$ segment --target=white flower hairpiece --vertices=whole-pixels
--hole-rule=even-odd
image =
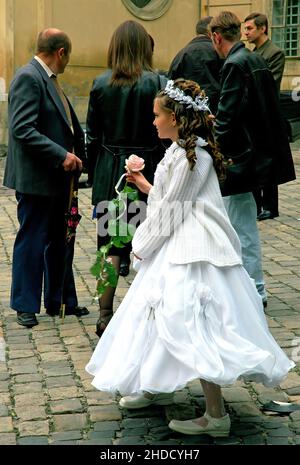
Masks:
[[[192,108],[196,111],[208,111],[210,114],[211,112],[208,105],[208,97],[202,97],[201,95],[197,95],[194,100],[191,96],[187,96],[180,88],[174,86],[174,81],[169,79],[163,92],[167,95],[172,99],[187,106],[187,108]]]

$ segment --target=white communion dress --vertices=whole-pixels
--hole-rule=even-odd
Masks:
[[[199,378],[221,385],[233,384],[240,377],[270,386],[276,386],[294,365],[287,357],[269,332],[261,300],[254,283],[242,265],[239,240],[229,221],[223,202],[211,157],[202,147],[207,144],[199,137],[196,149],[197,161],[194,169],[190,171],[184,150],[174,142],[157,168],[154,184],[149,194],[146,220],[138,227],[132,243],[134,253],[143,259],[139,264],[137,275],[98,343],[86,369],[93,377],[92,385],[102,391],[116,392],[126,395],[147,391],[151,393],[173,392],[185,387],[188,382]],[[170,212],[170,204],[176,207]]]

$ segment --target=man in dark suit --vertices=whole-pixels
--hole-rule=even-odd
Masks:
[[[9,134],[8,154],[4,178],[4,185],[15,190],[18,203],[18,218],[20,227],[16,237],[13,254],[11,300],[11,308],[17,311],[17,323],[30,328],[38,323],[35,314],[40,312],[43,277],[44,279],[44,302],[48,315],[58,315],[61,302],[66,303],[66,314],[87,314],[89,310],[78,307],[72,265],[74,249],[74,237],[67,247],[65,214],[68,209],[72,177],[77,177],[82,169],[82,160],[84,156],[84,135],[73,109],[58,84],[57,75],[63,73],[70,57],[71,49],[71,41],[65,33],[56,29],[46,29],[39,34],[36,55],[30,63],[18,70],[11,83],[8,102]]]
[[[216,114],[220,91],[220,71],[222,67],[223,61],[218,55],[214,49],[209,35],[208,26],[213,17],[209,16],[200,19],[196,26],[196,30],[197,36],[190,41],[175,57],[171,63],[168,75],[171,79],[183,78],[193,80],[199,84],[209,98],[209,105],[213,114]]]
[[[275,80],[279,95],[281,82],[284,70],[285,62],[285,57],[284,52],[271,41],[268,37],[268,20],[266,15],[259,13],[253,13],[246,17],[244,21],[245,35],[249,43],[255,44],[254,52],[262,56],[265,60]],[[270,184],[263,189],[258,189],[254,194],[257,206],[257,219],[260,221],[274,218],[279,216],[278,203],[278,188],[277,184]]]

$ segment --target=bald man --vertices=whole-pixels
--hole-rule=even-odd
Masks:
[[[17,211],[20,227],[16,237],[13,252],[11,306],[17,313],[17,321],[21,326],[31,327],[38,324],[36,314],[40,313],[42,286],[44,281],[44,302],[47,313],[52,316],[57,315],[62,301],[66,304],[66,313],[81,315],[78,305],[72,268],[74,241],[66,246],[66,228],[65,213],[68,207],[71,178],[82,170],[82,160],[84,156],[84,135],[74,111],[59,85],[57,76],[63,73],[69,61],[71,50],[71,42],[68,36],[60,30],[51,28],[41,32],[38,37],[36,54],[30,63],[18,70],[11,83],[8,101],[9,133],[8,153],[3,185],[16,190]]]

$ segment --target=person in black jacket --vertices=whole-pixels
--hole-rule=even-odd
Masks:
[[[179,78],[189,79],[198,83],[205,92],[209,99],[209,105],[213,115],[216,112],[220,93],[220,72],[223,62],[214,49],[208,31],[208,26],[213,17],[209,16],[199,20],[196,26],[196,30],[197,36],[190,42],[176,55],[171,64],[168,75],[172,80]]]
[[[250,276],[254,279],[265,306],[268,305],[262,270],[260,243],[256,220],[257,210],[253,190],[264,187],[270,183],[282,184],[295,179],[295,172],[285,124],[280,111],[278,93],[274,79],[264,59],[259,55],[245,48],[244,43],[240,41],[241,33],[241,23],[235,14],[230,12],[222,12],[210,22],[210,27],[214,46],[219,55],[225,59],[221,77],[221,94],[215,121],[216,135],[221,151],[227,160],[227,177],[222,188],[225,205],[232,223],[238,234],[242,245],[243,263]]]
[[[12,272],[11,306],[17,313],[17,321],[21,326],[31,327],[38,324],[35,314],[40,312],[42,285],[44,278],[44,303],[48,314],[53,316],[58,314],[61,303],[66,303],[66,314],[74,314],[78,316],[89,313],[87,309],[78,307],[72,265],[74,250],[74,236],[66,246],[66,225],[65,214],[68,208],[71,184],[71,178],[82,169],[82,160],[85,156],[84,143],[84,135],[74,111],[59,85],[57,76],[63,73],[70,57],[71,49],[71,41],[65,33],[53,28],[42,31],[38,36],[36,56],[25,66],[19,69],[11,83],[8,101],[9,134],[8,153],[4,177],[4,185],[15,190],[18,203],[18,218],[20,225],[14,245]]]
[[[269,68],[272,73],[278,89],[278,93],[280,93],[280,87],[285,65],[285,57],[284,52],[271,41],[268,37],[268,20],[266,15],[259,13],[252,13],[246,17],[244,21],[245,35],[249,43],[253,43],[255,45],[254,52],[260,54],[266,61]],[[257,219],[260,221],[274,218],[279,216],[278,201],[278,188],[277,184],[271,184],[264,189],[258,189],[254,194],[257,206]]]
[[[115,186],[119,178],[124,172],[125,160],[132,154],[136,154],[145,160],[144,174],[153,180],[154,172],[158,163],[164,154],[164,148],[153,125],[153,101],[158,91],[165,86],[167,79],[152,70],[152,47],[150,38],[144,27],[135,21],[126,21],[117,28],[112,37],[108,52],[108,64],[109,70],[95,79],[90,94],[86,126],[89,179],[93,184],[92,197],[92,204],[97,206],[98,220],[101,225],[104,215],[99,212],[104,211],[103,206],[106,202],[116,197]],[[96,333],[101,336],[113,314],[113,303],[115,288],[109,287],[99,299],[100,315],[96,328]],[[128,260],[131,244],[123,248],[111,247],[110,252],[111,260],[119,274],[120,260]],[[110,239],[108,235],[100,232],[101,226],[98,230],[98,248],[108,243]]]

